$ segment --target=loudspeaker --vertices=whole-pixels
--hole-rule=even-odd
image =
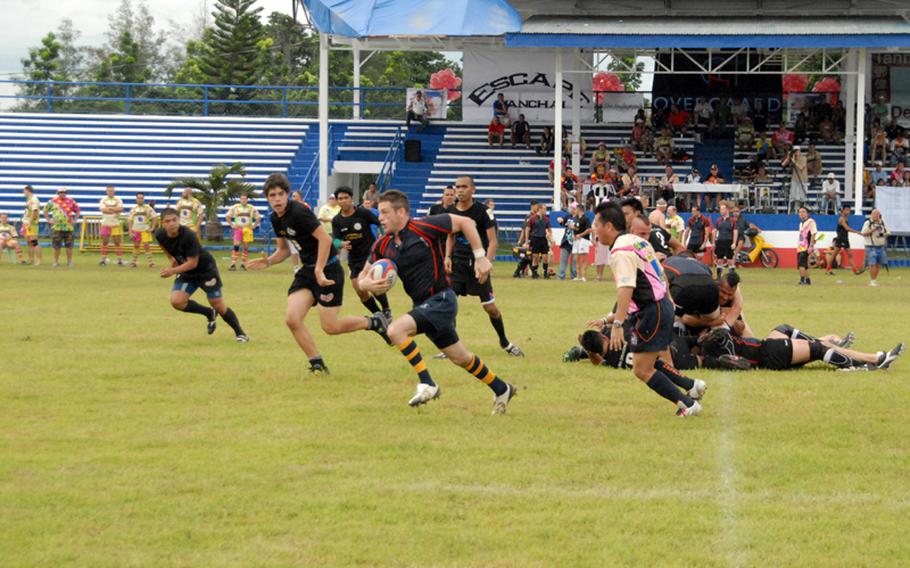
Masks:
[[[411,139],[409,140],[405,140],[404,146],[405,154],[405,162],[418,162],[422,161],[421,154],[421,140]]]

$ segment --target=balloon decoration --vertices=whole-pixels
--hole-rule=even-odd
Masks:
[[[782,89],[784,93],[797,92],[804,92],[808,91],[809,79],[806,74],[798,73],[790,73],[782,77]]]
[[[596,94],[596,104],[602,104],[603,100],[603,92],[607,91],[612,92],[621,92],[625,90],[620,78],[614,73],[610,72],[599,72],[593,76],[592,87]]]
[[[814,93],[830,93],[828,96],[829,103],[834,104],[838,101],[838,95],[841,90],[841,86],[837,78],[833,77],[826,77],[818,81],[817,81],[812,90]]]
[[[429,86],[432,89],[448,89],[448,101],[454,101],[461,97],[461,92],[458,90],[463,80],[457,76],[451,68],[447,68],[431,75]]]

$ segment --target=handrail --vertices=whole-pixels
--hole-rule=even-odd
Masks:
[[[319,154],[317,150],[314,159],[307,171],[298,189],[302,193],[303,201],[308,201],[310,195],[313,189],[319,187]],[[330,124],[328,134],[329,138],[328,151],[328,167],[330,174],[339,142],[335,125]]]
[[[396,129],[396,133],[384,159],[383,165],[377,179],[377,189],[380,193],[385,191],[394,173],[398,159],[403,138],[403,131],[401,126]]]

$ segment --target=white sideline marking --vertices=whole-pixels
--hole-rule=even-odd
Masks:
[[[719,437],[716,446],[716,458],[721,488],[718,499],[722,514],[721,535],[729,566],[747,566],[746,553],[737,527],[740,501],[736,484],[737,473],[735,463],[736,455],[734,435],[732,431],[736,405],[735,396],[730,393],[734,385],[728,372],[713,381],[718,385],[711,391],[717,394],[715,402],[720,423]]]

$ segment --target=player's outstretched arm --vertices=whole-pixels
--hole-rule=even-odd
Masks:
[[[476,223],[472,219],[458,215],[450,215],[452,226],[452,233],[461,232],[469,242],[475,259],[475,272],[478,282],[482,283],[486,281],[492,270],[492,265],[486,256],[486,252],[483,248],[481,239],[476,227]]]
[[[277,264],[282,262],[290,256],[289,246],[286,239],[282,238],[277,238],[276,240],[277,246],[276,251],[269,256],[255,259],[247,263],[248,268],[252,270],[262,270],[274,264]]]

